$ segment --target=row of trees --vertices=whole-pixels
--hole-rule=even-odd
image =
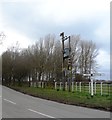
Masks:
[[[54,36],[56,35],[50,35],[50,34],[42,38],[35,43],[35,44],[30,46],[26,49],[20,49],[18,45],[18,44],[15,46],[13,46],[5,51],[2,55],[2,77],[3,83],[8,85],[13,84],[15,84],[16,81],[18,81],[18,84],[21,85],[23,81],[28,80],[29,82],[29,87],[30,85],[30,80],[35,81],[37,82],[41,80],[52,81],[56,80],[57,81],[61,81],[62,79],[62,47],[61,40],[59,40]],[[72,71],[76,78],[77,72],[80,76],[81,75],[85,73],[91,73],[91,70],[96,70],[97,65],[95,59],[98,54],[98,50],[94,42],[85,40],[81,40],[80,35],[71,35],[71,55],[72,65],[73,71]],[[67,68],[67,61],[65,61],[65,68]],[[66,45],[68,44],[67,42]]]

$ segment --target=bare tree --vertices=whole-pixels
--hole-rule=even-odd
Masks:
[[[12,83],[14,84],[16,80],[20,86],[28,77],[29,79],[29,86],[30,88],[31,79],[31,77],[34,84],[34,82],[38,83],[38,81],[43,80],[45,80],[53,82],[55,78],[56,81],[60,81],[62,77],[62,50],[61,41],[57,39],[56,39],[55,35],[53,35],[49,34],[43,38],[41,38],[33,45],[25,49],[21,49],[20,50],[19,45],[17,42],[16,46],[12,47],[2,54],[3,62],[2,66],[3,70],[3,78],[6,84],[10,84]],[[91,73],[91,71],[95,71],[97,65],[96,64],[95,58],[96,58],[98,54],[98,50],[95,43],[93,41],[81,40],[80,35],[71,35],[71,58],[72,66],[74,73],[76,79],[76,73],[80,71],[80,76],[85,73]],[[68,64],[68,62],[66,59],[64,67],[67,68]],[[64,45],[67,46],[68,42]]]
[[[86,73],[84,74],[91,73],[92,70],[95,70],[96,65],[95,62],[96,64],[95,58],[97,57],[98,53],[98,49],[96,47],[95,43],[94,43],[91,41],[87,41],[81,40],[80,43],[80,55],[79,60],[80,68],[79,66],[80,70],[81,75],[82,74]]]
[[[71,35],[71,59],[73,70],[75,72],[73,72],[75,75],[78,70],[78,66],[79,54],[80,56],[79,51],[80,51],[79,46],[80,39],[80,35]]]
[[[12,73],[12,63],[11,52],[9,51],[7,51],[3,53],[2,56],[2,83],[8,85],[10,85],[11,81]]]
[[[56,81],[59,81],[61,77],[62,73],[62,56],[61,51],[62,53],[61,49],[62,51],[61,47],[61,43],[58,39],[57,41],[56,39],[55,43],[54,47],[55,45],[54,49],[53,58],[54,68],[54,72]]]
[[[50,34],[46,36],[44,40],[45,51],[46,55],[46,64],[45,62],[46,66],[45,64],[46,68],[47,77],[48,81],[50,78],[53,78],[53,72],[54,66],[53,59],[54,55],[53,57],[54,52],[54,48],[55,36],[54,35],[50,35]],[[49,68],[49,66],[50,66],[50,67]]]

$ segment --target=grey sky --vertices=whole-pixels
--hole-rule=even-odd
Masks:
[[[59,37],[60,32],[64,31],[66,35],[76,34],[80,34],[82,39],[93,40],[96,44],[99,49],[99,55],[97,59],[97,61],[100,67],[99,71],[107,73],[106,74],[105,78],[110,77],[108,76],[110,71],[110,30],[109,32],[110,24],[110,1],[108,0],[32,0],[34,1],[30,0],[24,1],[26,0],[21,0],[14,2],[14,0],[2,0],[1,4],[0,2],[1,7],[0,14],[0,31],[2,31],[6,34],[7,38],[4,42],[3,49],[4,50],[16,41],[19,41],[22,47],[26,47],[27,45],[32,43],[36,40],[37,40],[41,37],[43,37],[49,33],[54,34],[58,37]]]

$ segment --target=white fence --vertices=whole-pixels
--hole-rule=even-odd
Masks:
[[[104,82],[71,82],[71,89],[69,89],[73,92],[83,92],[91,94],[92,96],[97,94],[104,95],[110,95],[111,93],[112,84]],[[54,82],[52,86],[55,90],[56,89],[63,90],[63,83],[61,82]],[[48,86],[43,82],[38,82],[38,84],[34,83],[32,84],[31,82],[31,86],[43,88]],[[68,91],[69,85],[66,81],[65,84],[65,90]]]

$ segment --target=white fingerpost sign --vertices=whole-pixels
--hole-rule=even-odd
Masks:
[[[93,98],[93,79],[91,77],[91,95]]]

